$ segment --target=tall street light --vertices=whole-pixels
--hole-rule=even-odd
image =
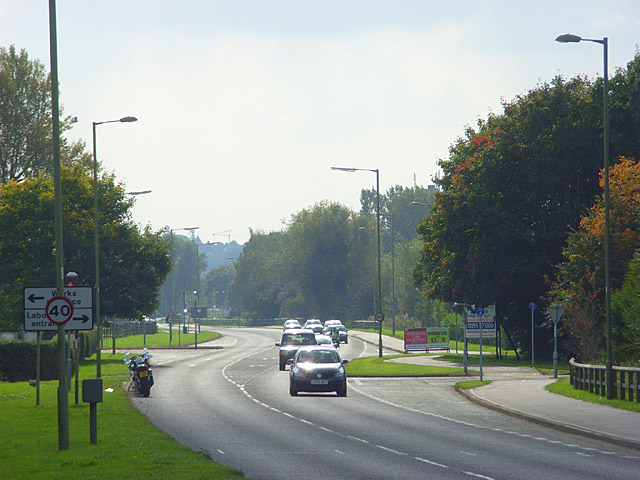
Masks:
[[[379,313],[382,313],[381,275],[381,255],[380,232],[380,204],[379,181],[379,169],[367,169],[343,167],[331,167],[332,170],[350,172],[363,171],[374,172],[376,175],[376,191],[377,195],[376,208],[377,230],[377,258],[378,280],[378,303]],[[378,344],[379,354],[379,358],[382,358],[382,322],[379,320],[379,340]]]
[[[186,227],[182,228],[170,229],[170,242],[172,261],[173,263],[173,232],[178,231],[193,231],[198,229],[200,227],[196,226],[197,227]],[[170,315],[173,316],[173,269],[174,271],[173,264],[172,265],[170,276]]]
[[[605,268],[605,305],[606,327],[606,395],[607,399],[613,399],[613,381],[611,333],[610,302],[610,227],[609,204],[609,122],[608,99],[608,38],[596,39],[590,39],[571,34],[564,34],[557,37],[555,40],[561,43],[577,43],[582,41],[586,41],[601,44],[603,47],[603,61],[604,65],[603,80],[603,134],[604,192],[604,223],[605,235],[604,246]]]
[[[100,314],[100,268],[99,245],[99,214],[98,191],[98,177],[97,173],[98,169],[96,137],[96,126],[102,124],[119,122],[124,123],[136,122],[138,118],[131,116],[127,116],[116,120],[93,122],[92,127],[93,151],[94,196],[94,236],[95,258],[95,287],[94,291],[95,311],[95,315],[97,323],[98,339],[98,347],[96,357],[97,372],[96,374],[97,378],[101,378],[101,359],[102,337],[102,328]]]

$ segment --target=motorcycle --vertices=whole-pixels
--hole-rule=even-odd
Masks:
[[[145,347],[143,355],[135,356],[125,359],[124,363],[128,365],[130,376],[138,391],[145,397],[149,397],[150,393],[150,389],[154,382],[152,371],[148,361],[152,356]]]
[[[340,344],[339,336],[335,335],[332,335],[331,339],[333,344],[335,348],[339,348]]]

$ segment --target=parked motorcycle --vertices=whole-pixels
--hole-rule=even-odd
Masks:
[[[125,359],[124,363],[128,365],[130,376],[137,389],[144,397],[148,397],[150,394],[150,389],[154,383],[152,370],[148,361],[152,356],[145,347],[143,355],[135,356]]]

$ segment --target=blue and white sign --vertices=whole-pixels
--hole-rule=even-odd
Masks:
[[[530,302],[529,304],[529,308],[531,311],[535,311],[537,308],[537,304],[534,302]]]

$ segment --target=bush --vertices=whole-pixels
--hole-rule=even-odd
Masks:
[[[20,381],[26,381],[36,378],[36,358],[37,354],[36,349],[37,345],[36,342],[27,342],[16,340],[4,340],[0,342],[0,380],[13,382]],[[41,359],[40,361],[41,369],[40,377],[42,381],[50,380],[54,380],[58,378],[57,342],[53,340],[41,342],[41,347],[40,351]]]

